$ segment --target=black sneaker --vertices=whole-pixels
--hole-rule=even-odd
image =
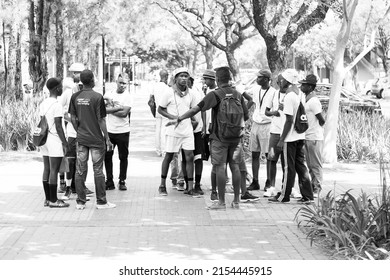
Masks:
[[[70,187],[69,186],[66,190],[65,194],[60,198],[65,201],[70,199],[71,195],[72,195],[72,191]]]
[[[299,204],[309,204],[307,205],[314,203],[314,200],[311,200],[306,198],[302,198],[297,201]]]
[[[281,201],[279,201],[279,198],[281,194],[279,191],[276,196],[273,197],[268,199],[269,202],[272,203],[288,203],[290,202],[289,199],[284,199]]]
[[[204,195],[204,193],[200,186],[201,185],[195,184],[194,191],[196,193],[200,195]]]
[[[107,180],[105,183],[106,186],[106,190],[113,190],[115,189],[115,185],[113,181],[111,180]]]
[[[241,195],[241,201],[247,201],[245,202],[251,201],[255,201],[260,199],[260,198],[251,194],[247,191],[244,195]]]
[[[162,196],[167,196],[168,194],[165,186],[160,185],[158,191],[159,191],[159,195]]]
[[[127,189],[126,182],[124,181],[119,181],[118,186],[119,190],[124,191],[128,190]]]
[[[246,189],[250,191],[256,190],[260,190],[260,186],[258,182],[258,181],[253,180],[249,187]]]
[[[194,191],[196,190],[192,189],[191,190],[187,190],[187,192],[185,192],[185,194],[193,197],[200,197],[200,194]]]
[[[60,181],[60,186],[58,190],[58,193],[65,193],[67,188],[66,185],[65,181]]]
[[[218,199],[218,195],[217,191],[212,191],[210,196],[210,200],[215,201],[219,200]]]

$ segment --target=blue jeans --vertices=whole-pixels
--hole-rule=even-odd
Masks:
[[[89,152],[91,153],[94,175],[95,190],[96,194],[97,204],[103,205],[107,203],[106,197],[105,182],[105,177],[103,171],[103,165],[105,154],[105,148],[93,148],[82,145],[78,143],[77,146],[77,157],[76,168],[75,181],[76,191],[78,196],[77,201],[78,204],[85,204],[87,200],[86,199],[85,189],[86,189],[85,183],[87,175],[88,170],[88,166]]]

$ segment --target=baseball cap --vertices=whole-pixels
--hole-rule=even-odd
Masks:
[[[83,64],[81,63],[74,63],[69,67],[69,71],[76,72],[82,72],[85,68]]]
[[[297,84],[298,82],[298,72],[294,69],[287,69],[283,71],[281,75],[282,75],[283,78],[292,84]]]
[[[260,76],[269,78],[270,79],[272,75],[272,74],[269,70],[265,69],[260,70],[257,74],[258,78]]]
[[[189,72],[188,68],[184,67],[182,67],[175,69],[173,72],[173,77],[175,78],[178,74],[183,73],[188,73],[186,74],[190,75]]]
[[[316,85],[317,83],[317,78],[314,74],[310,74],[306,76],[304,80],[299,81],[299,83],[303,84],[307,84]]]
[[[208,69],[206,69],[203,74],[203,78],[206,78],[215,80],[215,78],[216,74],[214,70]]]

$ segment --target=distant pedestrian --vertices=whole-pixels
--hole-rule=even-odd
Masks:
[[[306,166],[304,151],[305,139],[305,133],[298,133],[295,129],[294,124],[300,102],[305,102],[303,96],[300,96],[300,92],[296,85],[298,82],[298,73],[293,69],[288,69],[282,72],[281,88],[286,91],[286,95],[284,99],[284,107],[283,112],[286,118],[280,139],[277,145],[279,149],[283,149],[283,153],[286,165],[281,192],[269,199],[269,202],[288,203],[290,200],[290,195],[295,182],[296,173],[298,174],[300,191],[303,197],[298,202],[307,204],[313,202],[313,192],[311,186],[309,173]]]
[[[77,162],[75,179],[76,189],[78,195],[76,209],[83,210],[86,203],[85,182],[87,174],[89,153],[91,153],[94,174],[94,178],[97,202],[96,207],[102,209],[114,208],[116,205],[108,202],[106,198],[105,181],[105,177],[103,171],[103,165],[106,149],[112,149],[112,145],[109,138],[106,125],[106,112],[105,103],[102,95],[94,91],[95,82],[93,73],[89,70],[83,70],[80,75],[80,79],[83,84],[83,89],[72,96],[69,111],[73,125],[77,133]]]
[[[308,121],[309,127],[305,134],[306,139],[305,143],[306,159],[309,170],[313,192],[316,196],[320,191],[323,178],[322,165],[322,150],[324,135],[323,127],[325,123],[325,120],[322,114],[322,106],[314,90],[316,88],[317,80],[315,75],[310,74],[303,80],[299,81],[301,84],[301,90],[306,96],[305,109]]]
[[[62,94],[62,81],[58,78],[51,78],[47,81],[46,85],[51,95],[43,101],[40,106],[40,115],[41,117],[45,116],[48,124],[49,130],[46,142],[40,149],[43,157],[44,169],[42,178],[45,195],[45,199],[44,206],[54,208],[62,208],[70,206],[62,200],[57,198],[57,180],[61,162],[67,149],[67,143],[63,126],[63,108],[56,98]]]
[[[130,114],[133,103],[132,97],[128,91],[126,91],[127,85],[127,81],[122,77],[118,77],[117,82],[117,88],[115,92],[109,92],[103,97],[106,101],[107,123],[107,129],[110,140],[114,147],[111,150],[106,152],[105,157],[106,183],[106,190],[111,190],[116,189],[113,180],[113,162],[112,160],[115,148],[118,147],[118,152],[120,164],[119,167],[119,177],[118,188],[123,191],[127,190],[126,184],[128,164],[129,147],[130,127]]]

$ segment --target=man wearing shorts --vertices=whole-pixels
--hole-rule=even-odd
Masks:
[[[252,116],[253,121],[250,136],[250,149],[252,153],[252,165],[253,181],[247,190],[260,190],[259,179],[260,155],[263,152],[267,157],[268,153],[268,148],[271,122],[272,118],[265,115],[266,103],[274,98],[276,91],[276,89],[270,86],[271,76],[271,71],[263,69],[259,71],[257,75],[257,83],[248,93],[251,97],[255,105],[255,109]],[[269,181],[266,181],[264,189],[266,191],[269,187]],[[267,174],[269,169],[269,165],[267,161]]]
[[[186,173],[188,182],[188,191],[185,193],[192,196],[199,196],[193,190],[194,158],[193,152],[194,148],[194,135],[191,121],[189,119],[177,125],[169,125],[166,129],[166,141],[165,145],[166,151],[162,164],[161,175],[161,182],[158,191],[161,196],[167,196],[166,181],[169,165],[175,153],[178,153],[181,149],[184,154],[185,161],[184,161],[182,166],[186,169]],[[174,71],[173,75],[174,83],[171,88],[167,89],[162,96],[158,111],[161,115],[171,120],[177,119],[177,117],[196,105],[196,97],[192,91],[188,88],[187,83],[190,75],[188,69],[184,68],[179,68]]]

